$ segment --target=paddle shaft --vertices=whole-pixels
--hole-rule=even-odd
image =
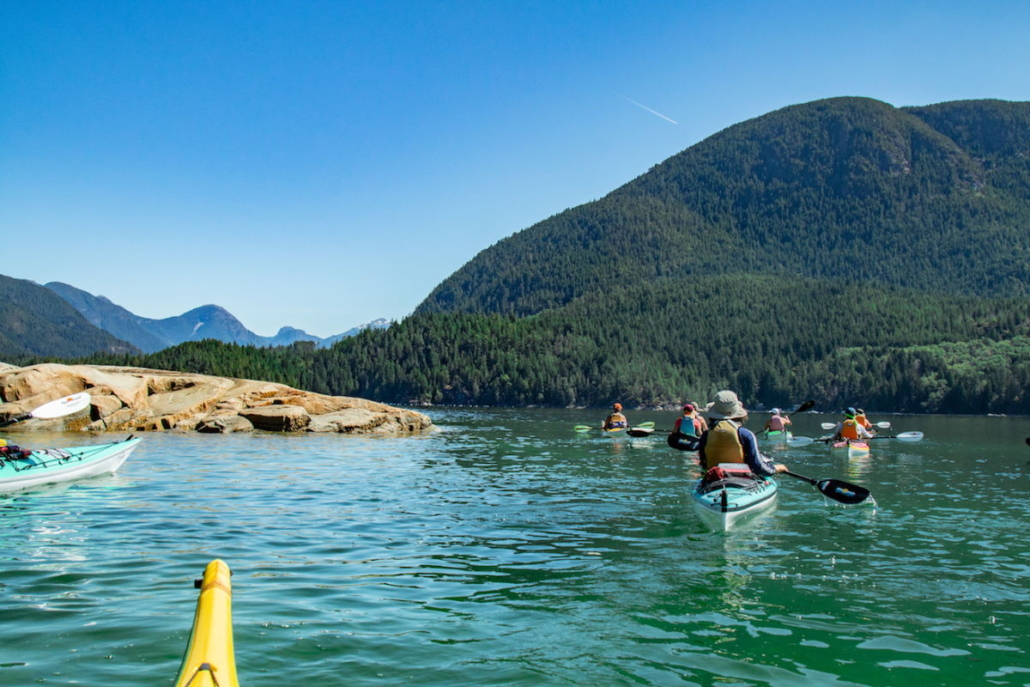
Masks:
[[[815,479],[798,474],[788,470],[783,473],[807,482],[813,485],[817,485],[818,482]]]
[[[28,419],[33,418],[31,413],[26,414],[20,415],[0,422],[0,428],[9,426]]]

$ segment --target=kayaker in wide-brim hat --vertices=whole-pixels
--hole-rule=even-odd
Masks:
[[[748,417],[748,412],[739,400],[737,396],[733,391],[725,390],[717,393],[714,401],[707,405],[708,417],[713,420],[724,419],[739,419]]]
[[[717,392],[714,401],[707,406],[710,428],[703,434],[699,447],[699,455],[702,469],[707,470],[724,463],[746,463],[755,474],[770,475],[786,471],[787,467],[782,464],[775,464],[759,452],[756,436],[753,432],[742,426],[748,416],[748,412],[734,392],[729,390]]]

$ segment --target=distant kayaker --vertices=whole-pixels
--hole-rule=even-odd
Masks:
[[[873,433],[876,431],[873,426],[873,425],[868,419],[863,409],[857,407],[855,418],[856,422],[861,426]]]
[[[764,432],[781,432],[785,430],[787,425],[791,424],[790,418],[786,416],[782,416],[780,408],[773,408],[771,411],[771,416],[765,424],[762,430]]]
[[[700,424],[702,433],[708,430],[708,424],[705,418],[700,414],[702,406],[696,401],[692,401],[691,404],[695,408],[694,417]]]
[[[863,440],[871,438],[872,434],[855,419],[859,412],[853,407],[849,407],[843,411],[844,419],[838,424],[834,430],[832,441],[836,442],[841,441]]]
[[[613,403],[613,412],[609,414],[602,425],[602,429],[620,429],[628,427],[628,420],[622,413],[622,405],[619,403]]]
[[[682,415],[674,423],[673,433],[691,437],[700,437],[706,428],[701,418],[697,415],[697,411],[695,407],[692,403],[687,403],[682,408]]]
[[[742,426],[748,418],[748,413],[733,391],[725,390],[716,394],[715,401],[708,406],[709,429],[702,436],[699,447],[700,465],[705,471],[722,463],[746,463],[755,474],[770,475],[787,471],[787,467],[782,464],[776,464],[760,453],[756,437],[753,432]]]

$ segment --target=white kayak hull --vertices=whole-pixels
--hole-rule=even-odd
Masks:
[[[4,458],[0,467],[0,493],[16,492],[48,484],[79,480],[114,472],[122,465],[141,440],[137,438],[130,438],[120,442],[58,449],[36,449],[31,451],[27,459],[20,460]]]

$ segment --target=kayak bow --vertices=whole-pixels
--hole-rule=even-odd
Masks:
[[[195,582],[200,591],[188,646],[181,665],[175,687],[238,687],[233,643],[231,613],[231,572],[227,564],[216,558],[207,565],[202,579]]]

